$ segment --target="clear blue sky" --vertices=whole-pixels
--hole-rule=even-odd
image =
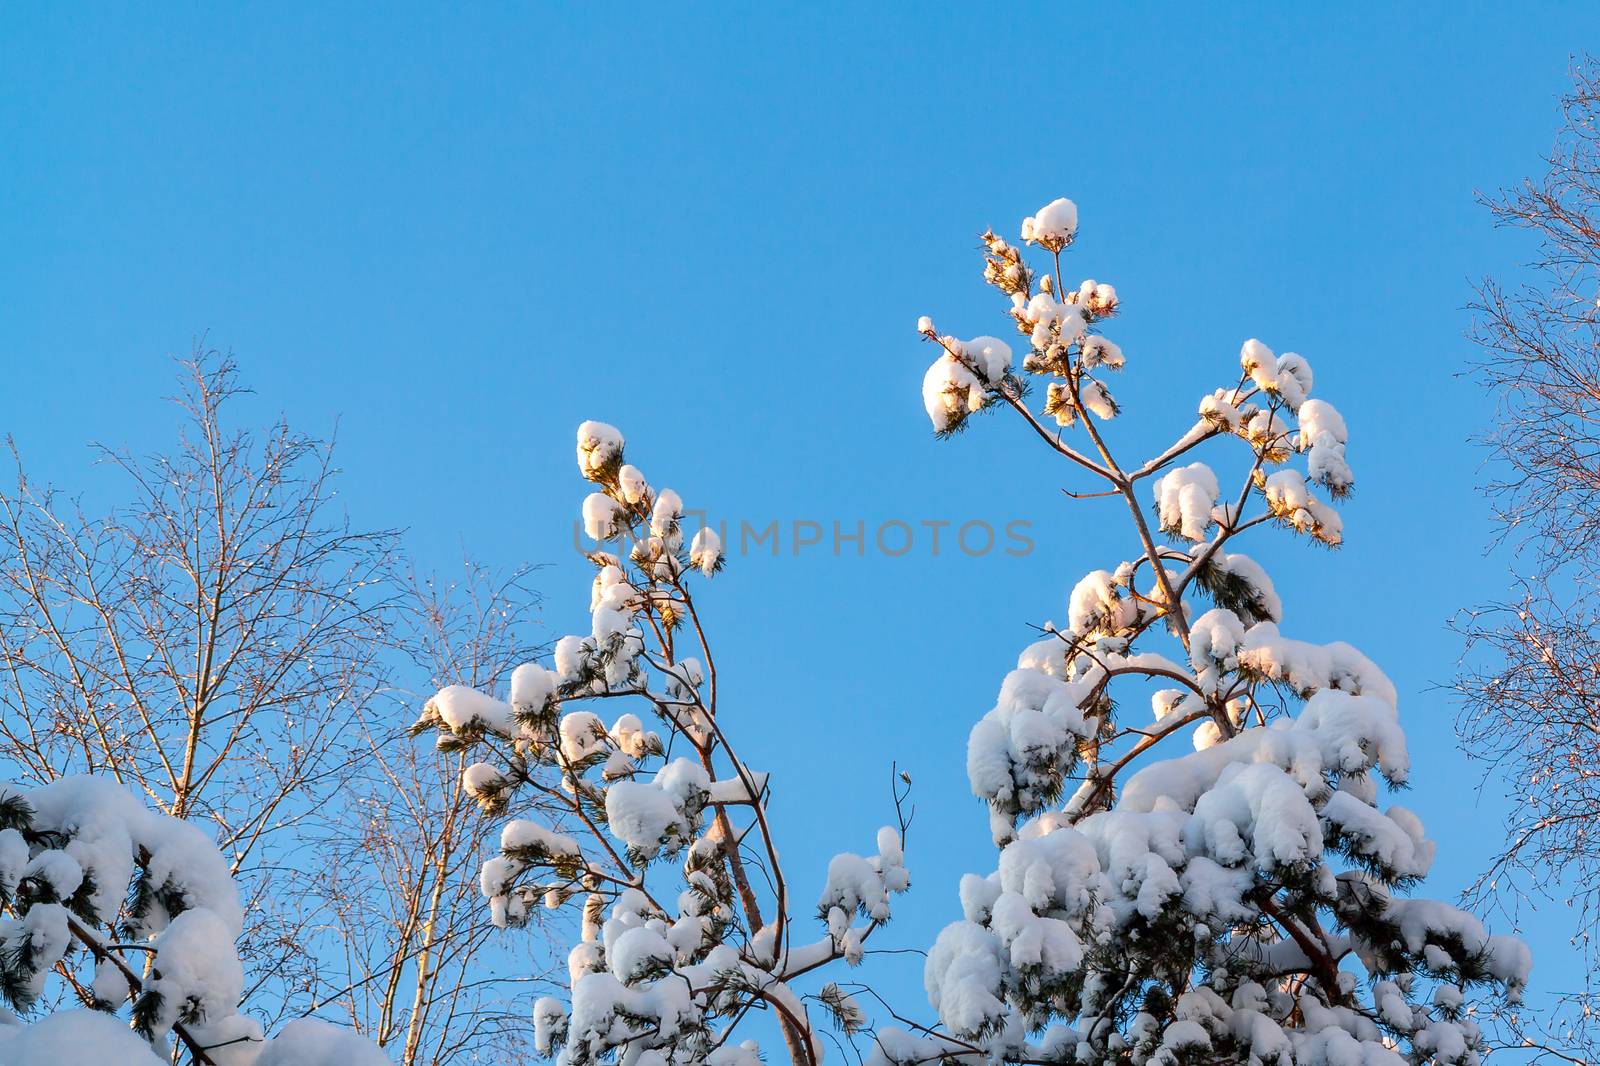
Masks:
[[[1475,799],[1473,773],[1455,751],[1445,682],[1459,648],[1443,624],[1452,611],[1504,588],[1503,564],[1482,560],[1486,507],[1472,491],[1481,455],[1465,443],[1490,412],[1459,371],[1471,280],[1514,268],[1527,251],[1516,236],[1494,232],[1472,196],[1532,172],[1552,138],[1569,55],[1600,42],[1594,5],[1343,5],[1321,17],[1296,4],[1210,10],[1202,5],[809,8],[684,5],[652,15],[627,7],[19,4],[0,7],[0,347],[7,369],[3,424],[42,473],[84,488],[88,438],[153,447],[170,437],[167,358],[203,332],[238,353],[260,401],[311,428],[340,427],[345,503],[360,524],[409,526],[422,559],[446,567],[464,544],[484,560],[543,562],[549,634],[586,628],[587,574],[571,557],[571,522],[584,491],[573,466],[573,428],[585,417],[615,422],[651,479],[734,521],[1030,520],[1038,548],[1025,558],[915,549],[901,559],[810,552],[735,559],[710,600],[731,718],[755,765],[774,768],[791,865],[806,897],[818,886],[830,842],[866,849],[888,809],[888,762],[897,758],[917,776],[919,815],[910,855],[919,917],[896,924],[901,943],[922,943],[955,911],[954,878],[993,864],[980,805],[965,795],[963,741],[1036,621],[1060,617],[1075,578],[1128,554],[1119,515],[1059,496],[1071,478],[1001,419],[944,445],[930,436],[917,390],[930,354],[912,333],[921,312],[961,335],[1004,331],[994,298],[976,277],[975,232],[1003,229],[1058,194],[1080,203],[1083,230],[1069,269],[1119,286],[1129,440],[1148,444],[1188,422],[1198,396],[1229,377],[1244,337],[1304,353],[1351,424],[1359,493],[1345,511],[1349,546],[1334,555],[1270,534],[1249,550],[1274,569],[1295,635],[1357,643],[1396,678],[1417,764],[1412,804],[1442,844],[1435,891],[1447,897],[1482,865],[1498,832],[1498,803]],[[1559,911],[1534,923],[1538,984],[1575,979]]]

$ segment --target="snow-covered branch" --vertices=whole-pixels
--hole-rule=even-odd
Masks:
[[[341,1028],[302,1018],[268,1040],[259,1021],[241,1011],[245,975],[235,945],[246,915],[228,863],[199,827],[145,807],[126,789],[109,778],[67,777],[28,791],[0,784],[0,998],[16,1012],[38,1012],[52,974],[57,974],[84,1009],[56,1011],[31,1024],[0,1007],[0,1061],[28,1066],[65,1061],[157,1066],[164,1061],[206,1066],[384,1066],[385,1058],[373,1045]],[[131,1023],[115,1017],[127,1005]]]

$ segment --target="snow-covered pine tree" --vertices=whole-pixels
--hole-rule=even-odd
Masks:
[[[1091,280],[1067,289],[1060,260],[1077,233],[1077,207],[1061,198],[1022,223],[1022,240],[1044,251],[1043,270],[1030,267],[1019,247],[985,233],[985,279],[1004,295],[1026,351],[1017,369],[1003,340],[941,336],[925,317],[918,332],[943,350],[924,378],[924,403],[938,435],[957,433],[978,410],[1008,408],[1102,495],[1121,499],[1131,519],[1133,554],[1087,573],[1071,592],[1066,623],[1026,649],[969,739],[968,772],[974,792],[989,803],[998,870],[961,882],[962,918],[940,933],[924,973],[939,1025],[877,1033],[876,1062],[1255,1064],[1322,1066],[1478,1062],[1484,1042],[1467,997],[1476,988],[1515,1001],[1531,969],[1528,949],[1449,904],[1406,895],[1427,874],[1435,852],[1415,814],[1380,802],[1381,789],[1406,785],[1409,765],[1392,683],[1348,643],[1310,644],[1281,634],[1282,607],[1264,568],[1233,548],[1242,532],[1273,523],[1332,547],[1342,540],[1341,518],[1329,503],[1351,491],[1344,420],[1328,402],[1311,398],[1312,370],[1306,359],[1245,341],[1238,380],[1200,399],[1198,420],[1154,459],[1130,466],[1117,459],[1103,426],[1119,412],[1104,378],[1124,365],[1123,351],[1097,331],[1119,308],[1114,288]],[[1226,496],[1217,472],[1190,455],[1210,444],[1234,448],[1242,475]],[[1135,720],[1112,695],[1140,682],[1152,690],[1153,719]]]
[[[216,845],[192,823],[146,808],[132,793],[112,779],[75,775],[27,791],[0,783],[0,1002],[0,1061],[10,1066],[53,1066],[65,1062],[152,1066],[167,1062],[224,1066],[386,1066],[376,1047],[348,1031],[313,1019],[300,1019],[267,1041],[258,1021],[240,1012],[245,976],[235,945],[246,920],[237,885]],[[54,973],[64,987],[52,996],[46,986]],[[82,1009],[49,1010],[76,999]],[[126,1005],[131,1021],[115,1016]]]
[[[548,997],[535,1005],[537,1045],[567,1066],[610,1060],[630,1066],[760,1066],[762,1052],[746,1023],[753,1010],[775,1019],[794,1066],[818,1066],[829,1025],[852,1034],[866,1023],[857,1002],[818,972],[841,959],[857,965],[867,940],[890,918],[890,898],[910,885],[903,859],[905,780],[894,784],[897,825],[879,830],[875,855],[835,855],[815,910],[822,930],[806,934],[779,853],[769,803],[768,775],[745,764],[730,741],[710,642],[692,590],[724,566],[721,540],[710,526],[698,529],[685,549],[684,508],[678,492],[652,488],[638,468],[624,462],[622,435],[611,425],[585,421],[576,434],[578,469],[596,488],[581,506],[586,533],[603,547],[588,555],[596,570],[590,601],[591,632],[562,638],[555,647],[552,668],[529,662],[514,670],[506,701],[460,685],[445,687],[426,704],[415,731],[436,730],[441,748],[481,747],[486,759],[467,767],[463,780],[487,811],[525,814],[505,824],[499,854],[483,865],[480,884],[499,925],[525,924],[535,908],[574,905],[582,929],[569,957],[570,1006]],[[619,701],[627,708],[601,718],[597,711]]]

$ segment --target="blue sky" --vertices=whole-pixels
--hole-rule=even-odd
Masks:
[[[1357,643],[1397,680],[1417,766],[1410,803],[1442,844],[1435,891],[1449,896],[1487,860],[1499,815],[1454,747],[1446,682],[1459,649],[1445,619],[1504,588],[1504,562],[1483,559],[1486,505],[1472,492],[1482,455],[1466,443],[1491,411],[1460,371],[1472,280],[1525,258],[1519,237],[1494,231],[1473,197],[1532,172],[1552,140],[1569,57],[1598,39],[1593,5],[1344,5],[1324,16],[1288,4],[1207,11],[1196,6],[810,7],[401,7],[109,5],[0,7],[0,344],[8,371],[3,423],[41,474],[93,491],[86,440],[157,446],[171,435],[168,358],[201,334],[238,352],[263,413],[284,410],[306,428],[339,428],[346,506],[360,524],[406,526],[423,561],[541,562],[549,635],[586,628],[587,574],[571,553],[572,521],[584,492],[572,462],[573,427],[587,417],[617,423],[646,474],[731,521],[834,523],[1028,521],[1036,549],[1025,556],[933,554],[925,538],[899,559],[815,549],[734,559],[709,600],[730,715],[754,765],[774,768],[791,870],[809,896],[834,846],[866,848],[887,813],[890,759],[917,775],[919,813],[910,853],[919,916],[896,924],[899,942],[920,944],[955,911],[954,878],[992,865],[982,809],[965,794],[963,741],[1037,621],[1060,617],[1076,577],[1128,554],[1123,524],[1108,505],[1063,500],[1071,475],[1000,418],[942,445],[930,436],[917,389],[931,355],[912,332],[919,313],[962,336],[1005,329],[994,295],[978,281],[974,235],[988,225],[1013,235],[1019,218],[1060,194],[1079,202],[1083,227],[1068,272],[1115,283],[1125,304],[1113,334],[1130,356],[1120,389],[1130,453],[1148,450],[1187,424],[1199,395],[1228,379],[1246,336],[1305,354],[1351,425],[1358,494],[1345,511],[1348,546],[1334,555],[1270,533],[1248,549],[1274,571],[1294,635]],[[1539,985],[1572,983],[1565,912],[1534,921]]]

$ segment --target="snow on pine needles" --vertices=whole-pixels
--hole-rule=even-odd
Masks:
[[[317,1019],[299,1019],[268,1040],[259,1021],[243,1011],[245,975],[235,944],[244,926],[244,909],[228,863],[204,831],[187,821],[148,809],[131,792],[109,777],[72,776],[27,790],[0,784],[0,906],[9,917],[0,917],[0,1061],[8,1066],[50,1066],[69,1061],[153,1066],[170,1061],[231,1066],[384,1066],[384,1054],[364,1038]],[[55,974],[85,1008],[50,1010],[47,984]],[[116,1015],[127,1006],[130,1022]]]

